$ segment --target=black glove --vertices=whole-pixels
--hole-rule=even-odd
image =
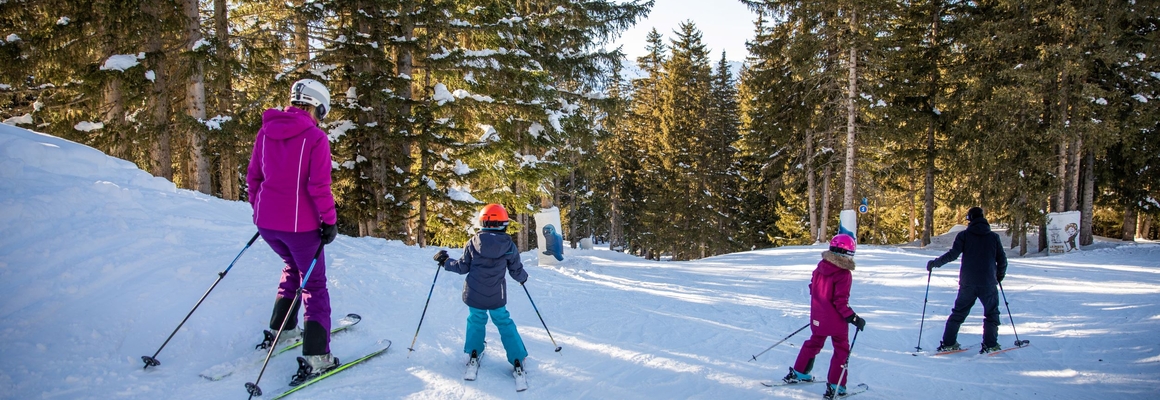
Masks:
[[[858,331],[862,331],[864,329],[866,322],[863,318],[859,317],[857,314],[853,314],[845,319],[847,322],[852,324],[856,327]]]
[[[997,274],[997,281],[1001,283],[1004,278],[1005,278],[1005,274],[999,273],[1001,274]]]
[[[449,258],[449,256],[446,250],[440,250],[438,253],[433,256],[433,258],[438,264],[442,266],[445,261]]]
[[[937,260],[932,260],[928,261],[926,269],[929,271],[931,271],[935,268],[941,267],[942,266],[937,263]]]
[[[329,244],[336,238],[337,234],[337,229],[336,225],[330,224],[323,222],[320,228],[320,233],[321,239],[323,244]]]

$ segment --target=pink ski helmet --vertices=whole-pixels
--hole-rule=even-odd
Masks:
[[[854,256],[855,253],[856,243],[854,238],[847,234],[837,234],[831,240],[829,250],[834,253],[849,256]]]

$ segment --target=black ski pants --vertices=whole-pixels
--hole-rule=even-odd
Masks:
[[[960,287],[951,313],[946,322],[942,343],[949,345],[957,342],[957,336],[961,325],[966,319],[976,300],[980,301],[984,308],[983,343],[984,347],[993,347],[998,345],[997,338],[1000,321],[1000,314],[998,306],[999,298],[997,286],[993,285],[965,285]]]

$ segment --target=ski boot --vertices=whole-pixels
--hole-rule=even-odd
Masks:
[[[296,357],[299,365],[298,371],[293,376],[289,386],[297,386],[309,380],[317,377],[339,366],[340,364],[338,359],[329,353],[322,355],[313,355]]]
[[[479,367],[480,367],[480,358],[479,354],[476,350],[472,350],[472,352],[467,363],[467,368],[465,372],[464,379],[468,381],[473,381],[476,379]]]
[[[789,367],[789,373],[782,380],[787,384],[791,384],[801,382],[813,382],[814,378],[809,374],[797,372],[793,367]]]
[[[526,391],[528,387],[527,379],[525,373],[525,371],[519,359],[515,359],[513,362],[514,369],[513,372],[513,376],[516,382],[516,391],[521,392]]]
[[[996,343],[995,345],[991,346],[983,345],[978,354],[982,354],[989,353],[1001,350],[1001,346]]]
[[[846,396],[846,387],[834,384],[827,383],[826,391],[823,396],[824,399],[830,400]]]
[[[277,345],[284,345],[296,342],[302,338],[302,329],[295,327],[295,328],[284,330],[279,334],[270,330],[264,330],[263,333],[264,339],[254,348],[259,349],[267,349],[274,344],[275,336],[277,336]]]
[[[936,350],[938,352],[945,352],[950,351],[963,350],[958,342],[949,345],[945,345],[944,343],[940,341],[940,344]]]

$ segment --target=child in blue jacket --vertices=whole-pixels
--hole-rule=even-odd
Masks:
[[[509,362],[518,370],[522,370],[522,362],[528,354],[515,325],[506,309],[507,291],[505,272],[522,285],[529,278],[520,261],[519,252],[511,237],[505,231],[509,221],[506,210],[500,204],[490,204],[484,207],[480,220],[482,230],[469,240],[460,259],[450,259],[446,251],[442,250],[433,257],[446,270],[466,275],[463,296],[464,303],[469,306],[470,313],[468,317],[464,352],[470,355],[469,365],[477,362],[484,349],[485,329],[489,313],[499,332]]]

